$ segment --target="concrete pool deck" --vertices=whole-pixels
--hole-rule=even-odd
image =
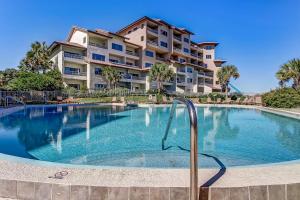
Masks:
[[[108,168],[102,167],[69,165],[26,159],[0,154],[0,198],[23,199],[41,199],[45,200],[66,199],[90,200],[97,199],[145,199],[149,200],[162,199],[172,200],[173,199],[189,199],[189,169],[165,169],[143,168]],[[300,162],[295,161],[275,164],[227,168],[225,174],[219,178],[208,188],[202,188],[200,193],[201,199],[220,200],[236,199],[239,200],[248,199],[246,200],[259,199],[271,200],[282,199],[287,200],[300,199]],[[213,106],[251,108],[300,119],[300,113],[283,112],[277,109],[273,109],[253,106],[231,105],[196,105],[199,106]],[[199,187],[203,184],[217,173],[220,169],[199,169]],[[61,179],[52,178],[56,172],[65,171],[69,173]]]

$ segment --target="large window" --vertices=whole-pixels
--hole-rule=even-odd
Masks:
[[[123,46],[118,44],[112,43],[112,49],[118,50],[119,51],[123,51]]]
[[[187,78],[187,83],[193,83],[193,79],[191,78]]]
[[[161,34],[165,36],[169,35],[168,34],[167,31],[163,30],[161,30]]]
[[[179,62],[182,63],[186,62],[186,60],[182,58],[181,59],[180,57]]]
[[[95,84],[95,89],[98,90],[106,88],[106,85],[104,84]]]
[[[154,65],[151,63],[145,63],[145,67],[148,68],[152,67]]]
[[[189,39],[188,38],[184,38],[184,42],[189,43]]]
[[[95,68],[95,75],[102,75],[102,69],[100,68]]]
[[[145,53],[146,56],[150,57],[154,57],[154,53],[152,51],[148,51],[148,49]]]
[[[187,53],[189,53],[189,49],[185,48],[184,47],[184,52]]]
[[[105,56],[103,55],[93,53],[92,56],[93,61],[94,60],[105,61]]]
[[[193,73],[193,69],[189,67],[187,69],[188,74],[189,73]]]
[[[65,67],[64,68],[64,74],[75,75],[81,74],[80,73],[80,69],[79,68]]]
[[[160,44],[162,47],[168,48],[168,44],[165,42],[161,41]]]

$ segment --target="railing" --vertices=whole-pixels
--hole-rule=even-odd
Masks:
[[[168,136],[169,130],[173,119],[177,104],[180,103],[185,104],[186,108],[187,107],[190,120],[190,200],[198,200],[198,145],[198,126],[196,110],[193,104],[190,100],[183,98],[175,98],[173,102],[170,115],[166,129],[165,134],[162,140],[162,149],[165,150],[165,148],[164,144]]]
[[[158,57],[157,55],[156,59],[162,61],[166,61],[166,59],[162,57]]]
[[[64,57],[66,57],[76,59],[82,59],[85,57],[83,55],[77,54],[76,53],[64,52]]]
[[[191,56],[198,58],[198,55],[193,53],[191,53]]]
[[[111,59],[109,59],[109,62],[113,64],[124,65],[124,66],[133,67],[140,67],[132,63],[126,63],[122,61]]]
[[[137,53],[132,51],[126,50],[126,54],[135,56],[139,56],[138,55]]]
[[[76,72],[68,71],[64,71],[65,76],[66,75],[70,75],[81,76],[85,76],[88,74],[85,72]]]
[[[94,42],[89,42],[89,45],[92,46],[104,49],[107,49],[107,46],[103,44],[93,43]]]
[[[148,27],[147,30],[153,33],[158,34],[158,30],[153,29]]]
[[[146,80],[146,78],[145,77],[141,77],[133,76],[129,74],[127,75],[123,75],[122,78],[128,80]]]
[[[174,50],[180,52],[183,50],[180,48],[174,47]]]
[[[158,46],[158,43],[155,41],[148,40],[147,43],[155,46]]]
[[[173,38],[174,36],[174,40],[175,39],[179,41],[182,41],[182,38],[179,36],[175,36],[174,34]]]

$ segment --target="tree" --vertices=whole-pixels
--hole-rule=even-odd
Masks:
[[[150,81],[156,81],[156,82],[158,93],[160,93],[163,88],[162,82],[168,81],[174,76],[174,72],[168,66],[168,65],[161,63],[157,63],[153,65],[150,70]]]
[[[18,70],[13,68],[8,68],[3,71],[0,71],[0,87],[2,87],[2,88],[6,86],[10,80],[14,79],[17,76]]]
[[[50,52],[45,42],[42,42],[42,43],[35,41],[37,42],[32,43],[31,45],[31,49],[26,53],[26,57],[25,58],[21,60],[19,68],[23,71],[34,72],[41,72],[41,70],[44,74],[49,68],[50,70],[52,66],[52,62],[50,59]]]
[[[285,86],[283,85],[291,80],[293,81],[292,86],[292,87],[296,89],[300,88],[300,59],[294,59],[290,60],[281,66],[279,70],[276,74],[277,79],[279,79],[279,83],[281,86]]]
[[[231,77],[232,78],[236,79],[240,77],[240,75],[236,66],[232,65],[228,65],[223,67],[217,72],[217,77],[222,88],[225,92],[226,96],[228,96],[228,86],[230,82]]]
[[[37,73],[24,71],[20,71],[16,77],[10,81],[9,81],[7,87],[6,85],[6,89],[10,90],[23,91],[37,90],[38,91],[50,91],[59,90],[63,89],[63,84],[61,75],[58,69],[54,69],[44,74]]]
[[[120,81],[121,77],[120,73],[114,68],[106,66],[108,67],[104,67],[103,71],[102,72],[102,73],[106,80],[108,84],[108,87],[110,90],[113,85],[114,89],[116,89],[117,83]]]

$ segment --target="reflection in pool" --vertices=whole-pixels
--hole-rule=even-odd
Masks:
[[[170,107],[162,107],[136,108],[113,106],[105,107],[91,106],[45,106],[29,107],[22,111],[0,118],[0,152],[11,155],[54,162],[77,164],[108,166],[153,167],[189,167],[189,153],[181,150],[177,146],[189,149],[189,119],[185,108],[181,107],[177,108],[166,145],[173,147],[163,151],[161,147],[161,140],[164,134],[170,111]],[[300,158],[300,121],[298,120],[252,109],[209,107],[197,107],[199,130],[199,136],[198,140],[199,152],[209,154],[218,158],[227,166],[235,166],[270,163],[294,160]],[[219,167],[212,159],[199,155],[200,167]]]

